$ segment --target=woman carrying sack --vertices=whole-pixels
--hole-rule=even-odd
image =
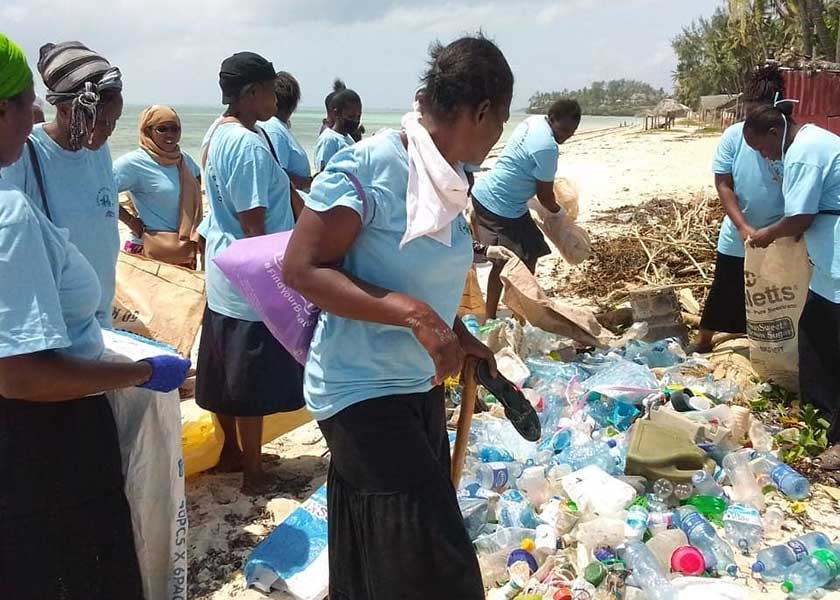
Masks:
[[[196,388],[196,400],[199,406],[216,414],[221,424],[225,438],[219,465],[220,470],[243,471],[243,493],[258,494],[275,488],[274,482],[262,472],[261,453],[263,416],[303,408],[302,368],[274,337],[255,312],[235,289],[212,259],[238,239],[291,230],[294,224],[293,202],[302,205],[265,134],[257,125],[257,121],[270,119],[276,113],[275,76],[274,66],[263,57],[249,52],[240,52],[222,61],[219,79],[224,103],[228,105],[224,117],[212,125],[204,140],[206,188],[211,210],[201,232],[206,233],[207,301],[199,347]],[[237,431],[242,444],[241,451],[237,439]]]
[[[747,143],[769,160],[782,160],[784,165],[783,193],[785,218],[752,234],[750,244],[763,249],[779,238],[804,236],[813,268],[808,296],[799,323],[798,342],[800,395],[803,403],[814,405],[831,424],[828,435],[831,446],[820,458],[821,468],[840,471],[840,246],[837,241],[840,237],[840,137],[815,125],[801,125],[792,120],[789,101],[781,101],[774,105],[764,107],[752,113],[744,124],[744,137]]]
[[[512,71],[500,50],[484,37],[467,37],[433,50],[420,112],[404,120],[404,131],[385,131],[338,153],[317,178],[289,245],[284,264],[285,281],[322,309],[306,365],[305,392],[308,407],[318,421],[332,454],[328,479],[330,598],[334,600],[457,598],[463,600],[484,600],[481,576],[450,479],[450,450],[446,431],[443,380],[461,371],[465,354],[492,361],[492,352],[475,339],[456,315],[465,277],[474,256],[470,230],[462,212],[469,202],[462,163],[480,164],[500,137],[509,114],[513,83]]]
[[[579,104],[572,100],[559,100],[550,107],[547,115],[530,117],[517,127],[511,136],[498,160],[488,174],[477,182],[472,191],[475,223],[479,242],[489,245],[500,245],[512,250],[533,273],[539,258],[549,254],[550,250],[528,210],[528,202],[534,195],[551,215],[546,220],[546,227],[559,231],[565,216],[554,195],[554,185],[559,153],[558,146],[573,136],[580,123],[581,111]],[[495,319],[502,291],[501,273],[505,262],[496,260],[488,278],[487,303],[487,318]]]
[[[94,269],[69,239],[67,230],[54,225],[23,191],[0,178],[0,329],[0,570],[0,597],[19,600],[58,598],[97,600],[140,600],[144,597],[134,540],[130,510],[124,491],[120,446],[112,410],[103,392],[134,387],[170,392],[184,381],[190,361],[171,356],[160,356],[137,362],[113,363],[103,361],[104,343],[96,312],[100,304],[100,285]],[[32,128],[33,78],[21,49],[0,33],[0,168],[18,160]]]
[[[133,215],[121,207],[120,220],[128,226],[135,238],[126,242],[124,250],[163,262],[193,269],[197,267],[198,237],[196,229],[203,216],[199,167],[192,158],[181,150],[179,145],[182,129],[180,118],[172,108],[154,104],[142,111],[139,121],[139,148],[119,158],[114,164],[114,176],[118,192],[130,192],[137,215]]]

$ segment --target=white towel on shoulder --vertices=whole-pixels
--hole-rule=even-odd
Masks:
[[[454,167],[448,163],[440,153],[427,130],[419,123],[419,113],[409,113],[403,117],[402,122],[408,142],[409,170],[406,209],[406,230],[400,244],[400,249],[413,240],[427,236],[447,246],[452,246],[452,223],[469,204],[467,179],[461,164]]]

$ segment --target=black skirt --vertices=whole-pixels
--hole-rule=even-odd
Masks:
[[[831,444],[840,442],[840,305],[830,301],[810,291],[799,322],[798,342],[800,395],[803,403],[814,405],[831,425],[828,435]]]
[[[512,219],[497,215],[481,205],[479,201],[473,198],[474,213],[476,236],[482,244],[503,246],[514,252],[530,270],[534,271],[539,258],[550,254],[550,249],[546,242],[542,233],[528,211],[520,217]]]
[[[744,267],[744,258],[726,255],[718,252],[716,256],[715,270],[712,285],[707,298],[701,319],[700,328],[709,331],[739,334],[746,333],[746,321]]]
[[[0,598],[82,600],[143,599],[142,586],[133,537],[130,510],[125,496],[117,431],[109,403],[103,394],[62,403],[38,403],[0,399]]]
[[[451,598],[462,600],[484,600],[484,593],[478,562],[466,530],[450,478],[450,457],[442,387],[427,393],[384,397],[358,403],[319,423],[331,453],[327,490],[328,502],[330,600],[420,600]]]
[[[220,415],[240,417],[255,417],[298,410],[304,406],[303,391],[303,368],[281,345],[262,322],[245,321],[222,315],[206,308],[203,320],[197,364],[196,383],[196,402],[200,407]]]

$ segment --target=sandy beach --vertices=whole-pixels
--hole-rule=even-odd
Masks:
[[[266,467],[283,481],[283,490],[274,497],[246,497],[239,493],[240,476],[207,472],[189,479],[187,485],[190,521],[190,597],[196,600],[256,600],[262,598],[288,598],[283,593],[275,592],[267,596],[255,590],[245,590],[241,569],[251,550],[303,500],[325,481],[327,467],[326,446],[316,425],[309,423],[264,447]],[[677,128],[671,131],[646,132],[632,129],[587,134],[566,144],[561,151],[559,174],[573,180],[580,190],[581,222],[585,228],[598,212],[627,205],[636,205],[654,198],[684,200],[714,194],[710,165],[718,137],[689,128]],[[824,488],[818,488],[801,518],[786,525],[786,534],[795,534],[812,527],[838,538],[836,516],[837,499]],[[552,255],[541,262],[539,274],[544,287],[551,290],[554,268],[562,259]],[[747,583],[754,598],[782,598],[781,593],[769,590],[752,578]],[[745,557],[741,566],[748,570],[749,562]]]

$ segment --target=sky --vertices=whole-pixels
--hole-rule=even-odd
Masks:
[[[237,51],[250,50],[268,57],[277,69],[292,72],[302,84],[302,106],[319,107],[337,75],[362,96],[366,108],[401,108],[409,106],[427,60],[429,44],[438,39],[444,43],[480,29],[498,44],[507,57],[516,78],[513,108],[523,108],[533,92],[580,88],[598,80],[635,78],[670,91],[676,62],[669,41],[695,18],[710,15],[722,0],[298,0],[75,0],[69,3],[52,0],[3,0],[0,4],[0,29],[25,49],[34,68],[41,44],[79,39],[122,69],[126,102],[219,106],[218,69],[222,59]]]

